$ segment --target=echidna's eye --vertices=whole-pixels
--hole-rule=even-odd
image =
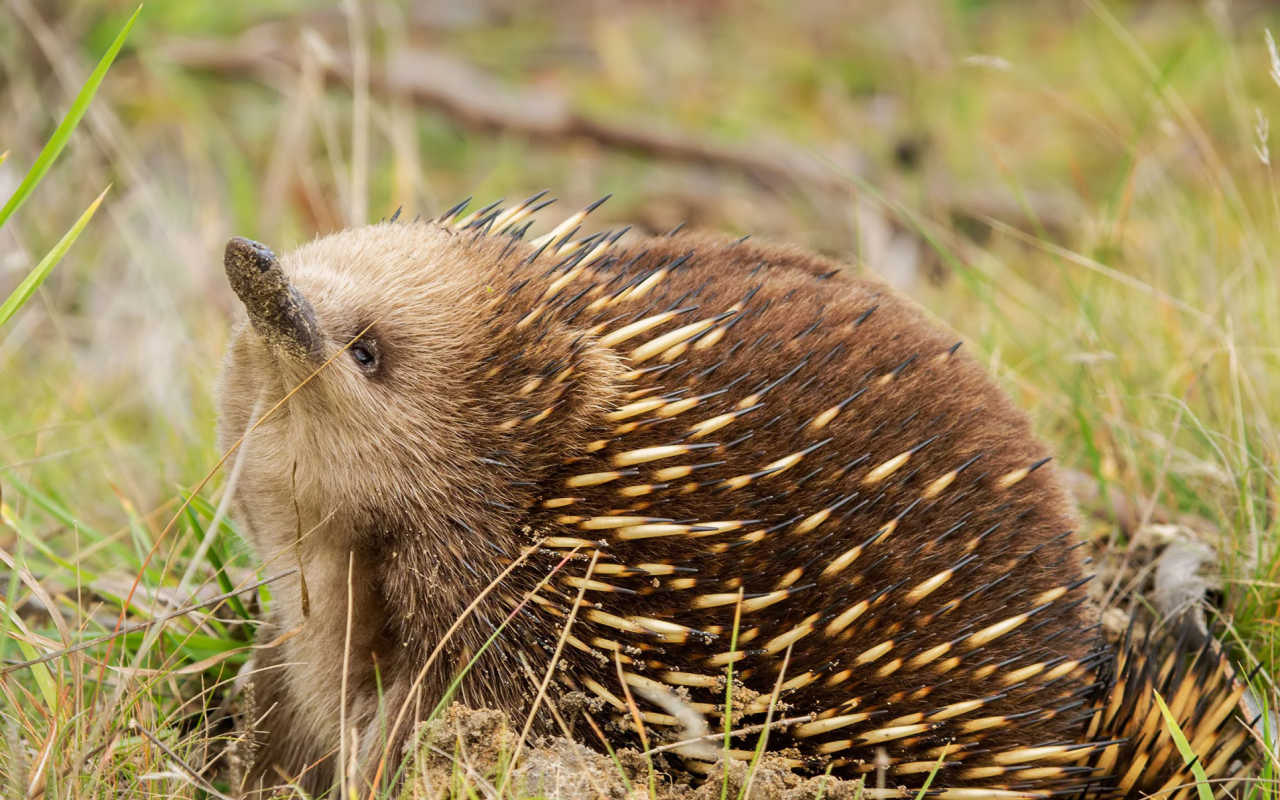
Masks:
[[[352,357],[361,368],[367,372],[373,371],[377,365],[377,355],[373,348],[366,344],[362,343],[353,344],[349,351]]]

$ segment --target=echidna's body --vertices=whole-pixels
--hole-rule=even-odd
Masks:
[[[932,788],[951,798],[1045,796],[1086,787],[1154,790],[1188,778],[1134,665],[1174,676],[1162,690],[1220,776],[1243,741],[1243,729],[1224,732],[1239,689],[1215,650],[1189,670],[1175,657],[1123,667],[1120,693],[1088,599],[1069,500],[1022,414],[951,338],[896,292],[800,250],[694,235],[571,242],[561,233],[532,246],[499,233],[525,212],[494,212],[470,224],[384,224],[327,237],[285,258],[283,273],[269,254],[237,239],[228,249],[228,270],[253,319],[232,346],[223,387],[223,442],[230,445],[286,392],[333,359],[249,439],[238,494],[241,518],[262,557],[292,559],[298,534],[312,609],[305,618],[297,590],[278,591],[276,626],[302,631],[272,653],[256,699],[267,741],[252,773],[273,781],[273,763],[294,774],[337,750],[343,713],[369,777],[385,750],[396,763],[409,722],[386,747],[384,735],[407,700],[410,721],[433,709],[454,674],[516,608],[520,609],[461,683],[461,699],[524,713],[566,625],[580,590],[584,598],[565,640],[557,685],[604,699],[601,715],[631,727],[621,673],[653,739],[683,730],[651,697],[654,689],[685,689],[691,706],[718,721],[726,669],[760,695],[740,724],[762,722],[776,685],[782,716],[811,718],[770,736],[770,748],[797,747],[797,765],[854,776],[888,763],[889,786],[919,786],[941,760]],[[422,684],[413,682],[440,638],[506,567],[533,549],[465,619]],[[342,654],[349,638],[348,703],[341,708]]]

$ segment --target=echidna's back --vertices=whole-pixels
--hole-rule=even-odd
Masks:
[[[680,732],[675,719],[645,699],[647,686],[686,687],[691,705],[718,720],[723,708],[725,667],[760,695],[739,725],[763,721],[774,687],[782,682],[774,718],[811,716],[811,720],[770,737],[771,749],[793,742],[813,766],[830,757],[839,775],[870,772],[883,747],[893,785],[920,785],[946,750],[945,763],[933,785],[1049,788],[1080,773],[1068,748],[1079,740],[1097,683],[1098,635],[1074,538],[1071,505],[1024,416],[955,340],[887,286],[838,272],[834,265],[795,250],[683,235],[634,243],[594,269],[571,262],[513,291],[495,318],[495,337],[534,343],[548,325],[568,322],[624,356],[625,399],[609,409],[582,452],[541,482],[540,512],[532,527],[562,550],[607,541],[587,586],[587,602],[570,634],[565,680],[603,698],[618,718],[627,713],[618,662],[651,730]],[[587,569],[578,561],[558,587],[563,594],[538,607],[550,630],[559,630]],[[541,409],[530,407],[518,424],[536,426]]]

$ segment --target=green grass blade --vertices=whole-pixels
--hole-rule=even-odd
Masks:
[[[207,556],[221,591],[228,594],[234,591],[234,586],[225,569],[225,563],[218,550],[216,539],[207,552]],[[237,595],[232,595],[228,600],[228,605],[239,618],[246,621],[253,619]],[[202,536],[205,532],[200,523],[199,517],[190,502],[184,511],[189,523],[198,536]]]
[[[1206,774],[1203,767],[1177,722],[1158,691],[1153,691],[1155,699],[1173,740],[1184,761],[1190,768],[1196,780],[1196,789],[1200,800],[1213,800],[1213,794]]]
[[[727,800],[731,743],[730,731],[732,727],[733,693],[733,671],[734,660],[732,659],[726,664],[726,688],[725,705],[723,719],[723,776],[720,800]],[[742,612],[743,593],[740,589],[736,607],[729,652],[736,653]]]
[[[98,196],[76,223],[58,243],[39,263],[36,267],[19,285],[0,307],[0,326],[4,325],[31,297],[74,243],[102,202],[110,186]]]
[[[946,745],[940,754],[932,770],[928,774],[924,783],[919,791],[913,800],[924,800],[929,789],[934,779],[939,771],[943,766],[949,745]]]
[[[78,94],[70,109],[35,161],[19,186],[0,211],[0,228],[4,225],[12,214],[21,206],[39,183],[58,156],[86,111],[105,75],[118,53],[142,10],[139,6],[114,41]]]
[[[46,663],[32,665],[31,670],[47,709],[50,714],[55,713],[58,707],[58,693],[55,681]],[[19,648],[23,655],[24,659],[31,660],[43,655],[24,638],[15,638]],[[11,621],[17,629],[25,634],[29,633],[10,601],[7,610],[7,621]]]
[[[5,479],[23,497],[27,499],[35,506],[48,514],[68,528],[75,528],[92,539],[96,542],[107,538],[104,533],[82,521],[58,499],[42,492],[11,474]],[[123,553],[122,549],[116,553]]]
[[[823,800],[827,786],[834,765],[829,763],[826,768],[822,777],[822,780],[819,785],[819,789],[815,797],[815,800]],[[857,797],[861,797],[861,792],[858,790]]]

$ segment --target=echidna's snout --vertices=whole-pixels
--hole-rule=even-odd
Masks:
[[[268,345],[293,358],[303,360],[316,357],[321,353],[322,339],[312,306],[298,290],[291,285],[274,254],[267,246],[242,237],[234,237],[227,242],[224,257],[224,266],[231,286],[244,304],[253,327]]]

